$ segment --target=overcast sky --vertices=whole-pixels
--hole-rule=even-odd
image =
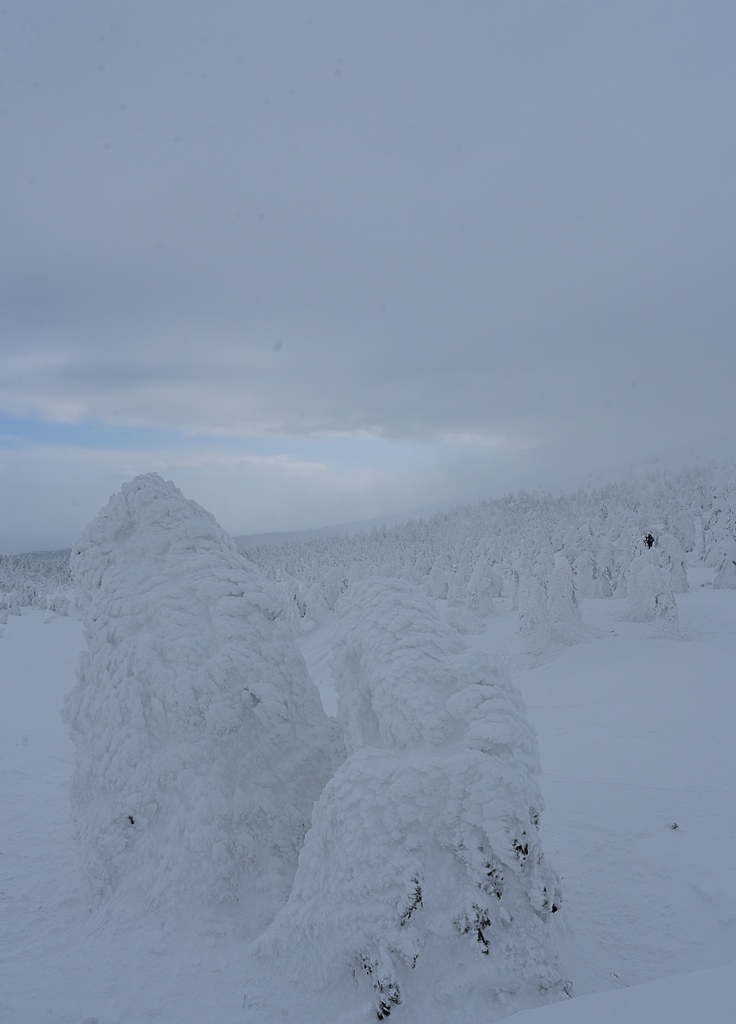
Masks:
[[[234,533],[312,527],[559,481],[679,447],[709,444],[736,428],[736,61],[734,0],[486,0],[64,0],[3,0],[0,9],[0,552],[69,545],[125,478],[155,469],[213,512]]]

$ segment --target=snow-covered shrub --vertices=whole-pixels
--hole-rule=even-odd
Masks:
[[[442,614],[443,619],[463,635],[481,635],[485,630],[485,623],[472,612],[468,610],[452,606],[448,604]]]
[[[61,616],[68,616],[72,605],[69,597],[65,594],[50,594],[45,599],[45,606],[46,610],[53,612]]]
[[[76,748],[76,769],[72,792],[73,813],[90,897],[96,903],[118,889],[129,906],[191,907],[199,901],[240,902],[244,927],[262,927],[287,894],[315,800],[333,769],[334,737],[287,622],[279,592],[244,558],[210,514],[154,473],[126,483],[90,525],[71,555],[88,649],[80,657],[77,684],[66,699],[65,713]]]
[[[707,563],[716,567],[716,574],[712,585],[717,588],[736,589],[736,489],[731,486],[718,488],[713,500],[713,507],[709,517],[706,559]]]
[[[736,539],[730,546],[730,550],[726,550],[723,555],[721,563],[716,573],[713,583],[713,588],[726,589],[736,589]]]
[[[575,643],[583,633],[582,617],[577,598],[573,574],[570,564],[564,556],[558,556],[548,582],[547,611],[551,636],[555,639],[567,643]]]
[[[425,593],[431,598],[443,600],[447,598],[448,588],[447,577],[447,569],[435,563],[431,567],[423,586]]]
[[[576,588],[581,597],[596,598],[610,596],[610,587],[608,577],[599,571],[598,560],[599,539],[595,535],[588,520],[584,520],[576,529],[573,536],[568,539],[568,546],[576,581]]]
[[[520,638],[522,649],[528,654],[537,656],[548,647],[551,636],[546,589],[543,582],[534,575],[528,572],[520,574],[519,580],[518,603],[517,632]]]
[[[466,588],[466,605],[469,611],[478,616],[483,617],[489,616],[494,610],[493,596],[500,596],[498,574],[494,573],[492,560],[485,549],[486,545],[482,545],[482,549],[478,554]]]
[[[736,540],[736,488],[730,484],[724,484],[719,481],[714,491],[706,520],[703,525],[705,556],[706,564],[719,568],[725,556]]]
[[[668,533],[661,533],[657,539],[656,556],[658,564],[670,574],[674,593],[687,593],[689,589],[685,551],[677,537]]]
[[[327,608],[330,612],[334,611],[336,605],[340,597],[348,588],[348,582],[344,575],[339,574],[328,577],[322,581],[322,588],[325,601]]]
[[[307,605],[299,584],[296,580],[290,579],[277,583],[276,585],[282,599],[286,619],[296,633],[300,634],[307,631],[306,623],[307,611]]]
[[[677,607],[670,573],[660,567],[650,564],[644,564],[629,574],[626,612],[624,617],[629,621],[642,622],[652,621],[657,623],[660,632],[664,634],[677,635],[679,631]]]
[[[566,622],[578,625],[582,620],[579,604],[577,598],[573,574],[569,562],[563,557],[558,557],[549,579],[547,600],[549,621],[553,623]]]
[[[558,880],[543,858],[539,830],[541,803],[536,739],[519,696],[495,661],[467,649],[460,635],[441,619],[418,588],[397,580],[374,580],[357,584],[343,600],[333,668],[349,757],[326,787],[317,803],[289,900],[254,949],[276,969],[321,991],[354,975],[360,987],[372,988],[379,1020],[404,1000],[420,1007],[444,1003],[452,1020],[453,993],[480,1000],[486,1011],[514,995],[515,1007],[543,1002],[564,985],[554,949],[550,920],[560,904]]]

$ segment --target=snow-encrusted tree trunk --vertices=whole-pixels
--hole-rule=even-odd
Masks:
[[[351,976],[373,989],[376,1014],[382,1020],[403,1000],[433,1014],[440,1003],[452,1020],[453,994],[462,990],[463,1005],[477,1004],[484,1017],[511,998],[514,1008],[543,1002],[565,986],[554,948],[550,919],[560,905],[559,882],[544,860],[538,828],[542,803],[538,785],[539,763],[535,736],[519,696],[495,661],[466,647],[458,632],[443,622],[418,588],[399,580],[359,582],[344,599],[332,668],[349,757],[326,786],[316,806],[290,898],[254,949],[275,970],[322,991]]]
[[[286,897],[314,803],[334,766],[335,736],[293,637],[277,586],[268,582],[240,553],[212,516],[154,473],[126,483],[90,525],[72,555],[87,646],[79,661],[77,684],[66,699],[65,714],[77,750],[72,793],[73,814],[90,898],[96,904],[120,890],[128,905],[190,909],[197,901],[240,902],[244,926],[263,927]]]

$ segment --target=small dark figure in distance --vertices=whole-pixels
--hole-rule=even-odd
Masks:
[[[644,540],[648,548],[651,549],[655,542],[653,535],[648,532],[644,539]]]

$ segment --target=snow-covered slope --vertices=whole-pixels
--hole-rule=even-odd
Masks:
[[[508,1018],[509,1024],[625,1024],[695,1024],[700,1021],[706,1021],[710,1024],[731,1024],[736,1004],[736,961],[721,967],[673,976],[628,989],[583,997],[530,1012],[523,1011]]]

